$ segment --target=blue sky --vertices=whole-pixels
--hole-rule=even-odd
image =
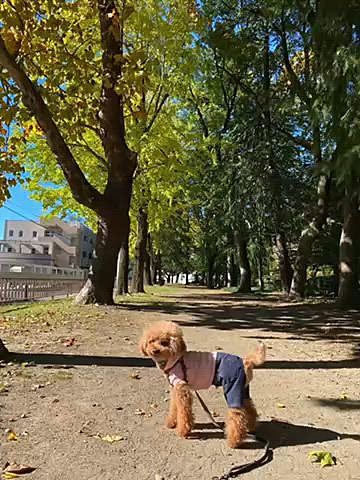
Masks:
[[[5,220],[26,220],[21,215],[25,216],[29,219],[37,221],[42,213],[42,206],[40,202],[30,199],[29,194],[20,184],[11,189],[11,198],[5,202],[3,206],[0,209],[0,238],[3,239],[4,231],[4,226]],[[13,212],[4,207],[6,207],[18,213]]]

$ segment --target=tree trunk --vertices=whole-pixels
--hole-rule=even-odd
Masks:
[[[209,254],[208,253],[207,262],[207,267],[208,267],[207,271],[206,282],[207,288],[212,289],[214,288],[214,258]]]
[[[343,227],[340,240],[339,251],[339,285],[338,296],[341,307],[346,308],[358,305],[359,301],[358,269],[357,246],[359,240],[359,225],[360,221],[359,204],[359,200],[357,196],[350,197],[350,195],[345,194],[343,209],[344,213]]]
[[[135,256],[133,276],[132,283],[132,293],[144,293],[144,274],[146,254],[147,237],[148,233],[148,227],[147,212],[143,208],[139,208],[138,223],[137,239],[135,249]]]
[[[309,258],[312,252],[312,247],[314,242],[318,237],[322,228],[325,224],[329,205],[330,195],[330,189],[331,179],[325,175],[321,175],[318,184],[318,194],[317,211],[312,221],[307,228],[302,231],[299,242],[296,257],[294,268],[294,272],[290,292],[290,296],[303,298],[305,295],[306,277],[307,278],[306,272]]]
[[[279,262],[280,277],[282,290],[286,292],[290,290],[293,272],[290,261],[285,235],[283,231],[286,215],[284,208],[282,179],[278,169],[277,164],[274,160],[275,155],[273,146],[274,138],[272,131],[271,98],[271,84],[270,61],[270,33],[267,31],[264,38],[264,67],[263,76],[264,98],[264,105],[265,137],[269,146],[269,163],[270,171],[269,182],[272,199],[274,228],[276,240],[275,241],[276,250]]]
[[[113,296],[118,254],[120,249],[120,245],[124,243],[127,238],[127,232],[129,228],[129,216],[122,212],[115,215],[100,219],[98,223],[98,227],[95,251],[95,257],[93,265],[93,272],[90,276],[82,289],[77,296],[75,301],[79,304],[95,303],[112,305],[114,303]]]
[[[264,291],[265,287],[264,286],[264,279],[263,274],[264,276],[263,269],[263,259],[261,253],[258,257],[258,280],[260,291]]]
[[[247,239],[240,236],[239,232],[234,232],[234,239],[237,251],[238,260],[240,272],[240,278],[239,282],[238,293],[247,293],[251,292],[251,270],[250,263],[248,258],[247,249]]]
[[[230,266],[229,270],[230,278],[230,285],[231,287],[235,287],[238,285],[239,279],[239,268],[235,261],[235,258],[233,253],[231,253],[230,258]]]
[[[127,233],[126,239],[122,245],[121,244],[120,251],[118,257],[117,276],[116,281],[116,285],[115,289],[116,295],[123,295],[129,293],[128,287],[129,265],[129,254],[128,237]]]
[[[284,232],[276,234],[275,242],[277,254],[279,262],[279,270],[280,274],[281,286],[282,291],[287,293],[290,291],[293,274],[293,270],[291,266],[287,245]]]
[[[185,285],[189,285],[189,274],[187,270],[185,273]]]
[[[152,251],[151,238],[150,233],[148,233],[147,240],[147,246],[145,256],[145,277],[144,279],[146,284],[151,286],[152,284],[153,286],[153,274],[152,255]]]

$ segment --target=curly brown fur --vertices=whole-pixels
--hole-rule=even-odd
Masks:
[[[257,421],[258,415],[256,408],[252,400],[248,399],[244,401],[244,406],[246,413],[247,427],[247,431],[250,433],[254,432],[256,428]]]
[[[186,345],[183,339],[182,329],[172,322],[161,321],[154,324],[146,330],[145,330],[139,343],[139,347],[141,351],[145,356],[149,356],[155,359],[167,360],[172,357],[177,357],[182,355],[186,350]]]
[[[246,438],[248,430],[248,421],[247,412],[245,408],[241,408],[237,409],[231,407],[228,411],[226,423],[226,433],[228,446],[231,448],[238,448]]]
[[[166,426],[171,429],[175,428],[177,424],[177,406],[176,391],[173,387],[171,390],[169,412],[166,421]]]
[[[250,353],[245,356],[243,361],[245,370],[246,378],[246,384],[248,385],[251,381],[253,377],[253,371],[254,367],[262,365],[265,361],[266,353],[266,349],[265,344],[261,343],[260,342],[255,352]]]
[[[190,433],[193,427],[194,423],[194,419],[192,411],[192,405],[193,397],[190,389],[187,384],[177,384],[173,389],[175,393],[176,409],[177,412],[176,423],[177,432],[180,437],[186,438]]]

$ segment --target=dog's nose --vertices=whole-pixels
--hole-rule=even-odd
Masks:
[[[160,350],[158,349],[154,349],[153,352],[154,356],[155,355],[160,353]]]

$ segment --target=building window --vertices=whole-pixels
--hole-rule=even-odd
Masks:
[[[23,231],[21,230],[19,230],[19,237],[23,237]]]
[[[43,249],[43,254],[48,255],[49,253],[49,247],[47,246],[46,245]]]
[[[90,259],[92,259],[92,254],[93,253],[89,252],[88,257]]]
[[[93,244],[93,240],[91,237],[89,241],[91,245]]]
[[[36,249],[34,248],[31,249],[31,254],[35,254],[36,253]]]
[[[87,235],[83,235],[85,236],[83,237],[84,241],[87,241],[88,239]]]
[[[35,238],[37,237],[37,231],[33,231],[32,233],[32,237]]]
[[[14,233],[14,231],[13,230],[9,230],[9,236],[12,237],[13,237]]]
[[[12,247],[8,247],[8,251],[7,249],[8,253],[10,253],[12,252]]]
[[[53,237],[54,235],[54,233],[48,230],[45,230],[44,236],[47,237]]]
[[[86,256],[86,251],[83,251],[82,254],[82,258],[86,258],[87,254]]]

